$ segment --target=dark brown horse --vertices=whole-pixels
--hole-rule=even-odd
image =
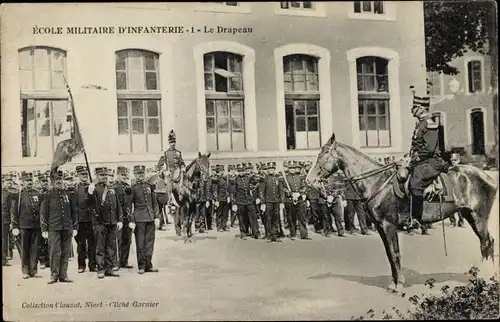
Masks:
[[[191,231],[192,219],[196,211],[196,204],[199,202],[196,197],[198,194],[194,193],[199,188],[200,181],[208,180],[210,165],[210,153],[205,155],[198,152],[198,158],[194,159],[186,168],[184,175],[179,182],[174,182],[172,188],[172,195],[166,198],[174,198],[173,202],[176,206],[183,219],[183,234],[186,241],[191,241]],[[161,176],[155,175],[155,178],[150,178],[151,184],[158,184],[158,181],[163,180]],[[166,204],[171,200],[165,200]]]
[[[396,290],[405,283],[401,268],[401,258],[398,235],[399,214],[409,212],[409,202],[401,200],[395,193],[392,182],[397,173],[398,168],[396,163],[384,165],[355,149],[335,140],[335,133],[329,140],[322,148],[313,167],[308,174],[306,180],[309,185],[318,186],[324,180],[339,170],[343,172],[346,178],[353,186],[365,203],[366,209],[382,239],[391,269],[393,283],[389,287]],[[481,253],[483,259],[493,258],[494,246],[494,240],[488,231],[488,221],[497,191],[496,183],[489,175],[475,167],[466,165],[455,165],[449,169],[448,174],[454,193],[459,195],[461,203],[453,202],[443,203],[441,212],[439,202],[425,202],[424,207],[423,223],[432,223],[441,221],[457,212],[461,213],[468,222],[479,239]]]

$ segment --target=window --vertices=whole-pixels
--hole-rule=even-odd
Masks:
[[[444,92],[443,81],[443,74],[439,72],[428,72],[427,75],[427,89],[428,93],[426,93],[432,97],[438,97],[443,96]]]
[[[354,7],[354,12],[357,13],[363,13],[380,14],[384,14],[384,5],[383,1],[354,1],[353,5]]]
[[[312,10],[313,8],[313,2],[309,1],[300,1],[296,2],[281,2],[281,9],[301,9]]]
[[[197,6],[195,10],[198,11],[203,11],[223,13],[251,13],[251,8],[249,3],[243,2],[200,2]]]
[[[283,58],[283,65],[284,85],[287,149],[314,149],[320,147],[320,126],[319,103],[320,98],[319,89],[318,66],[318,59],[314,57],[305,55],[288,55]]]
[[[446,131],[445,124],[445,114],[441,112],[433,112],[431,116],[433,121],[438,124],[438,143],[439,149],[442,153],[446,151],[445,138],[446,133],[444,132]]]
[[[118,144],[120,153],[139,153],[158,152],[162,150],[161,103],[161,96],[159,88],[159,59],[158,54],[141,50],[125,50],[116,52],[116,74],[118,129]]]
[[[63,140],[70,138],[72,125],[71,118],[67,117],[69,105],[67,104],[68,94],[65,89],[64,78],[66,71],[66,53],[60,49],[45,47],[32,47],[19,50],[19,59],[21,123],[21,131],[22,153],[23,157],[51,157],[58,143]]]
[[[377,57],[369,56],[356,59],[358,98],[359,127],[360,133],[360,147],[387,147],[391,146],[390,128],[390,117],[389,113],[390,107],[388,75],[388,60]]]
[[[244,94],[242,67],[242,56],[227,52],[213,52],[204,55],[204,72],[205,94],[207,137],[207,147],[209,151],[240,151],[246,149],[245,143]]]
[[[482,66],[481,61],[477,60],[472,60],[467,63],[468,79],[468,92],[471,93],[480,92],[483,90],[482,77]]]

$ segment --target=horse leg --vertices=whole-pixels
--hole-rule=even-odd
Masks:
[[[480,248],[482,256],[482,260],[488,260],[490,256],[494,262],[494,238],[489,234],[488,228],[489,210],[487,214],[484,210],[483,213],[476,213],[466,208],[462,208],[460,212],[463,216],[468,222],[479,239],[480,243]],[[489,209],[486,207],[482,209]],[[491,207],[488,208],[491,209]]]
[[[384,220],[382,224],[378,222],[375,223],[375,226],[382,240],[386,253],[390,265],[392,278],[392,282],[389,286],[389,290],[390,289],[397,291],[400,280],[401,272],[400,259],[398,238],[396,226],[395,225]],[[397,243],[397,254],[394,245],[395,240]]]

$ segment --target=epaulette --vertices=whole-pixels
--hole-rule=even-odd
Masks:
[[[429,129],[437,129],[439,127],[439,123],[432,121],[434,120],[428,119],[427,118],[427,122],[426,127]]]

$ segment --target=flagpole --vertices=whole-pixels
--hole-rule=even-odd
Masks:
[[[63,79],[70,98],[70,104],[72,111],[73,119],[75,127],[75,132],[79,137],[79,139],[82,145],[84,157],[90,181],[92,182],[91,170],[90,169],[87,156],[86,151],[84,144],[83,138],[79,129],[79,127],[75,109],[74,104],[73,96],[70,88],[64,75],[64,73],[62,73]]]

